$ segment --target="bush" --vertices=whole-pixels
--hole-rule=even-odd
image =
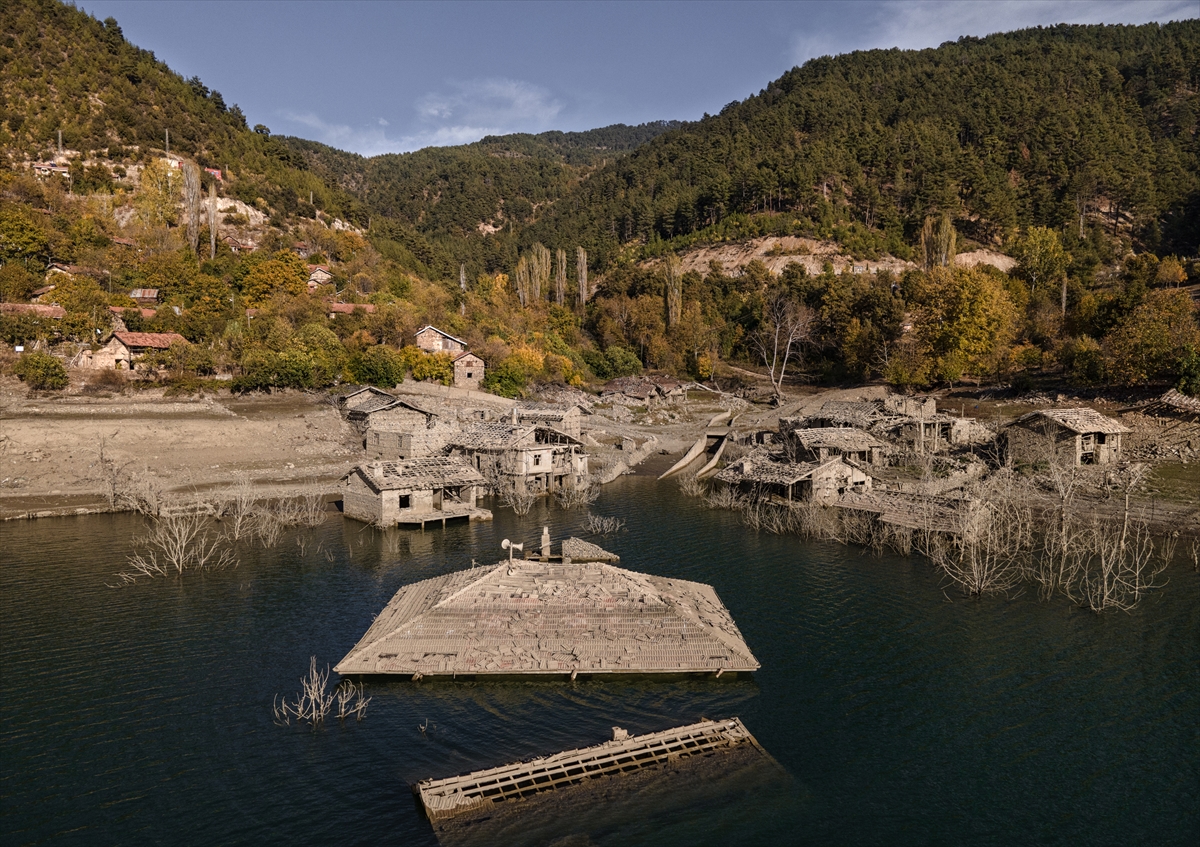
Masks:
[[[69,378],[66,369],[60,360],[49,354],[38,351],[22,354],[13,368],[13,373],[33,390],[59,390],[69,386]]]
[[[390,388],[402,381],[407,368],[404,358],[399,351],[385,345],[378,345],[353,355],[350,359],[347,367],[355,382],[362,385],[373,385]]]
[[[259,348],[248,351],[241,361],[242,373],[232,381],[231,391],[244,392],[259,390],[268,391],[272,388],[296,388],[305,389],[313,387],[313,363],[308,354],[302,351],[287,351],[279,353]]]
[[[88,376],[84,390],[89,393],[100,392],[108,392],[123,393],[127,385],[127,378],[124,371],[119,371],[114,368],[103,368],[95,370]]]

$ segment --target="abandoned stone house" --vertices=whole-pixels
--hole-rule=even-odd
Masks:
[[[1191,397],[1183,394],[1173,387],[1157,398],[1152,400],[1122,409],[1120,413],[1136,412],[1153,417],[1195,423],[1200,422],[1200,397]]]
[[[807,462],[823,462],[838,455],[865,464],[880,464],[884,459],[888,445],[868,433],[853,427],[824,427],[781,430],[788,454],[794,461]]]
[[[516,426],[498,422],[474,423],[450,436],[446,448],[449,455],[462,457],[482,473],[499,484],[512,486],[516,490],[534,493],[543,493],[576,488],[586,484],[588,473],[588,457],[578,439],[547,426],[529,424]]]
[[[309,275],[307,282],[307,289],[310,294],[316,294],[321,287],[332,283],[333,276],[328,267],[324,265],[308,265]]]
[[[1015,461],[1033,463],[1054,460],[1077,466],[1087,464],[1112,464],[1120,461],[1122,434],[1131,431],[1119,422],[1088,408],[1039,410],[1023,415],[1005,429],[1006,443],[1009,457]]]
[[[513,407],[511,414],[512,425],[531,424],[539,424],[551,427],[576,439],[581,438],[582,417],[586,413],[581,406],[572,404],[562,404],[535,402],[522,402]]]
[[[454,379],[454,387],[478,390],[485,375],[485,363],[481,358],[470,352],[462,352],[453,359]]]
[[[446,352],[456,354],[467,351],[468,346],[466,342],[428,324],[415,333],[416,346],[420,349],[430,353]]]
[[[476,507],[478,487],[487,484],[482,475],[467,463],[455,458],[442,456],[418,458],[394,462],[374,462],[358,466],[342,479],[343,509],[346,516],[381,527],[401,525],[424,525],[430,522],[462,518],[473,520],[489,520],[492,516],[490,511]]]
[[[395,396],[374,386],[363,386],[336,397],[337,408],[345,414],[368,403],[377,402],[376,398],[385,398],[389,401],[395,399]]]
[[[767,447],[758,447],[740,459],[728,465],[715,475],[715,479],[765,500],[785,504],[799,501],[814,500],[825,503],[832,502],[847,491],[870,491],[873,479],[862,468],[840,456],[821,462],[790,462],[782,452],[771,452]]]
[[[781,433],[785,420],[790,428],[808,428],[853,427],[864,430],[869,429],[886,415],[875,402],[863,401],[846,401],[832,400],[824,403],[820,410],[810,415],[799,418],[781,418]]]
[[[148,353],[168,349],[175,343],[189,344],[183,336],[175,332],[159,333],[117,331],[105,346],[95,351],[84,351],[80,366],[98,369],[135,370],[139,359]]]

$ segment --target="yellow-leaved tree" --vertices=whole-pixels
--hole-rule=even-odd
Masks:
[[[303,259],[289,251],[281,251],[271,258],[255,264],[246,275],[242,282],[242,294],[246,305],[255,308],[265,305],[275,294],[280,292],[295,296],[303,295],[307,289],[307,266]]]
[[[168,226],[176,222],[178,207],[178,186],[181,181],[180,177],[164,159],[153,159],[142,169],[139,180],[139,189],[135,199],[135,206],[144,224],[148,226]]]
[[[921,292],[922,303],[916,328],[931,355],[934,376],[952,384],[968,373],[977,376],[994,372],[1000,359],[1004,356],[1014,337],[1016,312],[1000,278],[980,268],[942,267],[932,269]]]

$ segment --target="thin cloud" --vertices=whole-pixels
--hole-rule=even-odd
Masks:
[[[451,82],[444,91],[430,92],[418,99],[414,105],[417,116],[417,130],[401,139],[404,148],[410,150],[425,146],[469,143],[487,135],[517,132],[537,132],[550,128],[564,106],[545,88],[524,81],[493,77]]]
[[[1158,21],[1180,20],[1197,17],[1194,0],[1116,0],[1084,3],[1071,0],[992,0],[988,2],[947,2],[943,0],[899,0],[895,2],[854,5],[860,14],[859,27],[852,31],[808,31],[796,33],[792,41],[792,60],[798,65],[814,57],[863,49],[887,48],[918,49],[933,47],[964,35],[983,36],[997,32],[1062,23],[1121,23],[1136,24]]]
[[[286,110],[279,113],[285,121],[302,126],[310,130],[315,140],[339,149],[353,151],[365,156],[370,156],[402,150],[399,142],[387,138],[382,128],[388,124],[381,118],[376,126],[353,127],[349,125],[328,122],[311,112],[300,113]]]

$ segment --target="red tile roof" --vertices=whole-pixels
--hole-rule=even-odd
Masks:
[[[370,314],[375,312],[375,306],[370,304],[329,303],[329,309],[330,313],[351,314],[357,309],[361,309]]]

